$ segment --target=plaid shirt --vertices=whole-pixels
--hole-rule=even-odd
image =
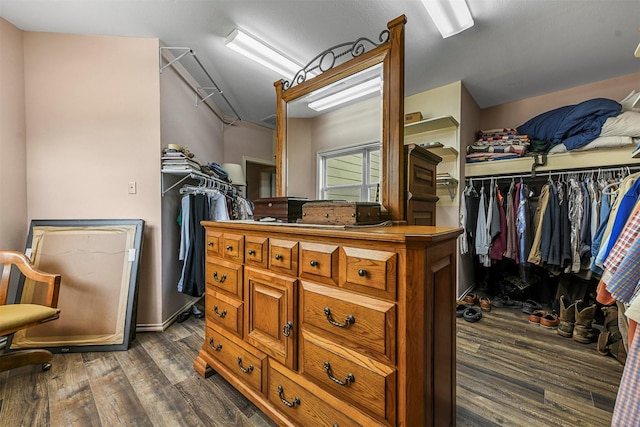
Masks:
[[[613,426],[627,427],[628,426],[637,426],[640,419],[640,328],[636,328],[636,331],[630,345],[626,361],[617,396],[611,424]]]
[[[609,254],[604,264],[612,273],[615,273],[629,249],[640,233],[640,204],[638,204],[635,209],[621,234]]]

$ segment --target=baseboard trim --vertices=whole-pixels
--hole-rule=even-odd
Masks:
[[[189,309],[194,305],[194,301],[189,301],[182,307],[170,316],[170,317],[160,324],[136,324],[136,332],[162,332],[174,323],[177,319],[178,315],[185,311]]]

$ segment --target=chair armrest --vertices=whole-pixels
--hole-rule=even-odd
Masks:
[[[46,284],[48,288],[45,303],[45,305],[53,308],[57,308],[61,276],[60,274],[54,274],[43,271],[34,266],[26,255],[20,252],[14,251],[2,251],[2,257],[5,262],[8,261],[16,265],[20,271],[26,278],[42,284]]]

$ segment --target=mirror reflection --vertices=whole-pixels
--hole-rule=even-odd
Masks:
[[[297,98],[287,103],[287,149],[286,153],[287,171],[287,195],[305,197],[312,199],[362,201],[376,202],[380,200],[382,126],[383,120],[383,65],[379,63]]]

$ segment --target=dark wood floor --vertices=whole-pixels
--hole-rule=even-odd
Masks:
[[[53,367],[49,372],[42,372],[39,367],[27,367],[0,374],[0,426],[81,426],[274,426],[271,421],[217,374],[205,379],[196,374],[191,366],[204,337],[204,321],[192,317],[183,323],[176,323],[163,333],[139,333],[130,350],[125,352],[60,354],[54,356]],[[554,332],[529,324],[525,315],[516,310],[496,309],[475,324],[458,319],[457,426],[609,426],[622,368],[614,359],[599,355],[594,344],[585,345],[560,337]]]

